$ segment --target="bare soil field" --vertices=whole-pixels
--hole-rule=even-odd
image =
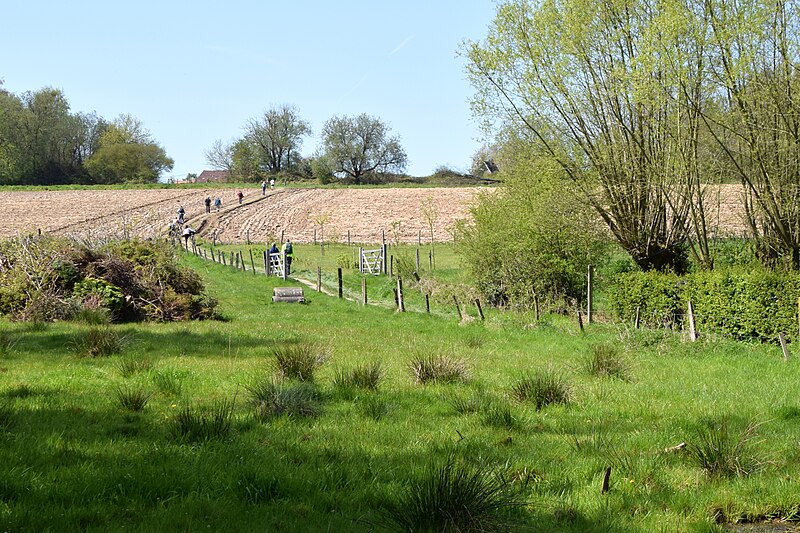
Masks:
[[[187,223],[204,237],[226,243],[271,241],[283,232],[285,237],[300,242],[311,242],[315,235],[328,241],[346,242],[349,234],[351,242],[380,242],[383,235],[392,242],[416,242],[420,235],[424,243],[430,240],[430,227],[422,206],[431,205],[433,215],[433,239],[440,242],[451,240],[455,221],[469,217],[469,208],[476,195],[493,189],[474,187],[457,188],[299,189],[275,189],[262,196],[259,188],[244,189],[244,202],[239,206],[235,189],[87,190],[52,191],[1,191],[0,238],[39,231],[82,238],[139,237],[149,238],[165,236],[181,205],[186,211]],[[205,214],[204,198],[222,198],[222,210]]]
[[[298,242],[312,242],[315,237],[329,241],[348,242],[363,243],[380,242],[383,235],[390,242],[430,241],[429,217],[424,216],[425,205],[433,206],[433,239],[438,242],[452,240],[452,230],[457,220],[469,218],[469,208],[478,194],[490,193],[497,189],[476,187],[454,188],[301,189],[277,188],[262,196],[259,188],[242,189],[245,195],[243,205],[238,205],[235,189],[92,190],[0,192],[3,209],[0,218],[0,238],[39,231],[85,238],[141,237],[150,238],[165,235],[180,206],[185,207],[187,222],[205,238],[225,243],[266,242],[284,236]],[[739,185],[724,185],[707,190],[707,206],[711,231],[718,235],[742,235],[745,230]],[[222,209],[206,215],[204,201],[206,196],[222,198]]]

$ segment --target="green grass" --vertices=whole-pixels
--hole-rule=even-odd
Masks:
[[[535,324],[526,316],[488,313],[486,321],[458,322],[453,311],[399,313],[387,307],[358,305],[306,289],[307,305],[271,303],[272,288],[300,284],[244,273],[186,256],[185,262],[199,270],[220,302],[221,321],[106,326],[131,337],[122,356],[82,357],[71,348],[89,325],[60,322],[37,328],[0,321],[0,332],[13,344],[0,359],[0,525],[3,530],[158,530],[373,531],[387,520],[387,501],[407,517],[416,501],[437,501],[436,477],[454,480],[461,472],[436,470],[453,458],[468,476],[477,471],[520,503],[500,508],[487,524],[517,524],[520,531],[720,531],[716,521],[796,517],[800,504],[800,436],[800,358],[783,361],[778,346],[724,341],[687,343],[677,335],[621,330],[613,325],[593,324],[580,335],[573,317],[548,316]],[[314,384],[274,381],[274,348],[306,343],[326,346],[329,360],[314,371]],[[470,363],[469,381],[419,386],[407,365],[416,355],[446,353]],[[512,392],[522,377],[549,371],[563,378],[570,385],[570,405],[552,403],[537,411],[535,401],[514,402]],[[599,379],[585,370],[586,355],[599,345],[618,345],[635,369],[635,380]],[[287,405],[304,405],[297,398],[313,400],[314,416],[258,409],[257,383],[269,383],[260,396],[300,385],[303,390],[279,398]],[[380,363],[380,387],[353,387],[348,395],[337,393],[336,375]],[[142,412],[122,409],[115,395],[121,386],[151,394]],[[713,475],[692,449],[716,461],[745,467],[733,475]],[[609,493],[599,494],[605,467],[612,467]],[[123,371],[121,360],[153,363]],[[461,279],[455,265],[444,281]],[[682,451],[664,452],[684,441],[687,445]],[[726,420],[726,436],[717,431]],[[375,287],[385,279],[370,278]]]

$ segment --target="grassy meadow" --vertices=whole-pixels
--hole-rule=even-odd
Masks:
[[[436,530],[449,522],[432,522],[429,515],[448,498],[463,497],[470,514],[495,511],[477,530],[560,531],[718,531],[726,522],[800,518],[800,361],[783,361],[778,347],[721,340],[692,343],[667,331],[635,331],[623,325],[594,324],[581,333],[572,319],[548,314],[537,322],[527,315],[487,314],[487,320],[459,323],[442,302],[439,311],[398,313],[386,306],[363,306],[305,289],[306,305],[271,303],[272,288],[299,284],[258,276],[188,256],[183,261],[203,274],[209,292],[220,301],[222,321],[98,326],[84,323],[0,323],[0,527],[5,531],[35,530],[140,531],[315,531]],[[327,248],[324,259],[309,248],[297,246],[297,274],[312,280],[320,263],[330,289],[338,258],[350,251]],[[446,247],[437,247],[438,277],[444,282],[460,280],[457,257]],[[391,301],[391,282],[370,277],[371,301]],[[84,348],[101,343],[89,335],[110,337],[111,355],[88,356]],[[357,272],[346,271],[346,284],[357,299],[361,287]],[[419,290],[409,284],[409,308],[420,311]],[[441,480],[460,480],[457,490],[442,490]],[[608,487],[601,490],[609,466]]]

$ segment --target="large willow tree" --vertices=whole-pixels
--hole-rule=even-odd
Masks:
[[[684,269],[687,242],[702,262],[709,263],[702,190],[700,185],[701,165],[699,142],[705,122],[701,120],[705,90],[705,26],[679,2],[635,0],[546,0],[542,1],[512,0],[500,5],[485,41],[465,46],[469,76],[476,90],[474,108],[484,118],[517,128],[533,145],[535,152],[557,163],[586,202],[597,212],[618,242],[644,270]]]

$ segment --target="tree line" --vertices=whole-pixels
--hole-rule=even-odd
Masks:
[[[355,116],[334,116],[324,124],[321,133],[321,149],[311,156],[303,157],[300,152],[304,138],[312,134],[309,123],[303,120],[295,107],[285,104],[269,108],[259,116],[249,119],[243,128],[244,136],[226,143],[219,139],[205,152],[207,163],[216,169],[228,171],[233,181],[260,181],[272,175],[283,173],[298,174],[317,179],[324,184],[336,178],[346,178],[357,184],[373,176],[383,173],[403,171],[408,160],[397,136],[392,136],[388,125],[378,118],[363,114]]]
[[[173,161],[138,120],[131,115],[123,114],[109,122],[95,113],[73,113],[63,92],[57,89],[46,88],[17,95],[4,89],[0,79],[0,184],[7,185],[27,184],[41,185],[77,183],[86,184],[106,184],[128,182],[141,183],[156,182],[162,172],[172,170]]]

